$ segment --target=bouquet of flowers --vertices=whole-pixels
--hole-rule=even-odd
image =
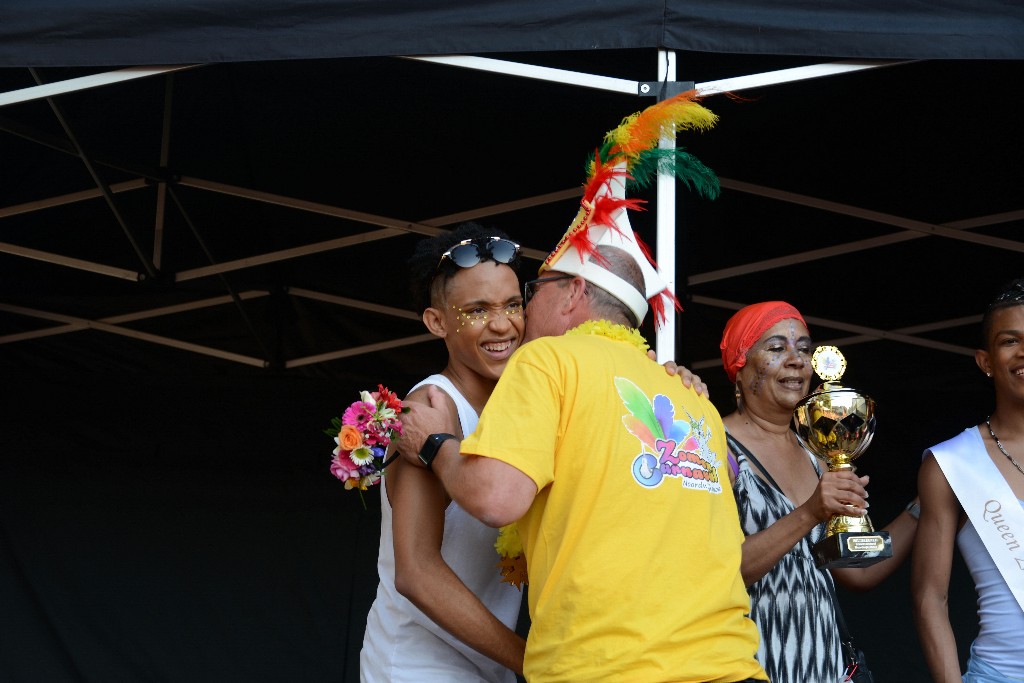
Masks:
[[[346,489],[358,489],[361,493],[379,482],[384,469],[398,454],[385,461],[386,452],[391,441],[402,436],[402,424],[398,416],[409,411],[394,392],[379,384],[375,392],[361,391],[359,400],[352,403],[344,412],[341,418],[332,418],[331,427],[323,431],[329,436],[333,437],[336,443],[330,468],[331,473],[345,484]]]

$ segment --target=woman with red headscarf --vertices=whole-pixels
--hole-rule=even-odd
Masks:
[[[835,514],[865,516],[868,478],[849,472],[823,472],[816,458],[801,447],[790,426],[795,405],[810,392],[811,356],[815,348],[801,314],[787,302],[770,301],[741,308],[726,324],[721,345],[724,368],[736,388],[737,410],[722,419],[728,432],[733,487],[745,535],[741,570],[751,598],[751,615],[762,635],[758,658],[773,683],[836,683],[846,676],[830,583],[833,577],[847,588],[869,589],[890,574],[908,556],[916,528],[916,501],[886,528],[892,536],[893,558],[863,569],[818,570],[810,548],[825,534],[825,522]]]

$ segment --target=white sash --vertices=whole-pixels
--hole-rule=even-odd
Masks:
[[[1024,610],[1024,521],[1024,508],[988,454],[978,429],[972,427],[957,436],[930,449],[955,494],[1020,607]]]

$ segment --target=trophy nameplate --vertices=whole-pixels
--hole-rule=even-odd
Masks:
[[[846,360],[835,346],[821,346],[814,352],[811,362],[815,372],[824,383],[797,404],[793,418],[796,435],[802,446],[826,464],[830,471],[855,470],[852,464],[869,446],[875,431],[874,400],[838,383],[846,368]],[[811,547],[817,563],[820,568],[865,567],[892,556],[891,540],[887,531],[875,531],[868,517],[837,515],[828,520],[825,537]]]

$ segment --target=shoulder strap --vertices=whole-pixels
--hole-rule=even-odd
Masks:
[[[853,642],[840,605],[834,588],[832,576],[826,570],[822,569],[820,571],[824,574],[826,586],[833,604],[838,630],[843,642]]]
[[[457,410],[463,439],[474,431],[479,417],[469,402],[450,379],[442,374],[438,373],[429,376],[413,386],[410,392],[427,385],[434,385],[446,393],[453,401]]]
[[[833,605],[837,627],[840,637],[841,648],[845,659],[846,667],[847,672],[860,665],[857,655],[857,650],[850,633],[835,590],[832,576],[827,570],[821,569],[822,574],[824,575],[825,583]]]
[[[760,461],[734,437],[727,433],[727,441],[730,448],[735,452],[742,453],[750,463],[757,467],[767,481],[778,491],[784,495],[781,488]]]

